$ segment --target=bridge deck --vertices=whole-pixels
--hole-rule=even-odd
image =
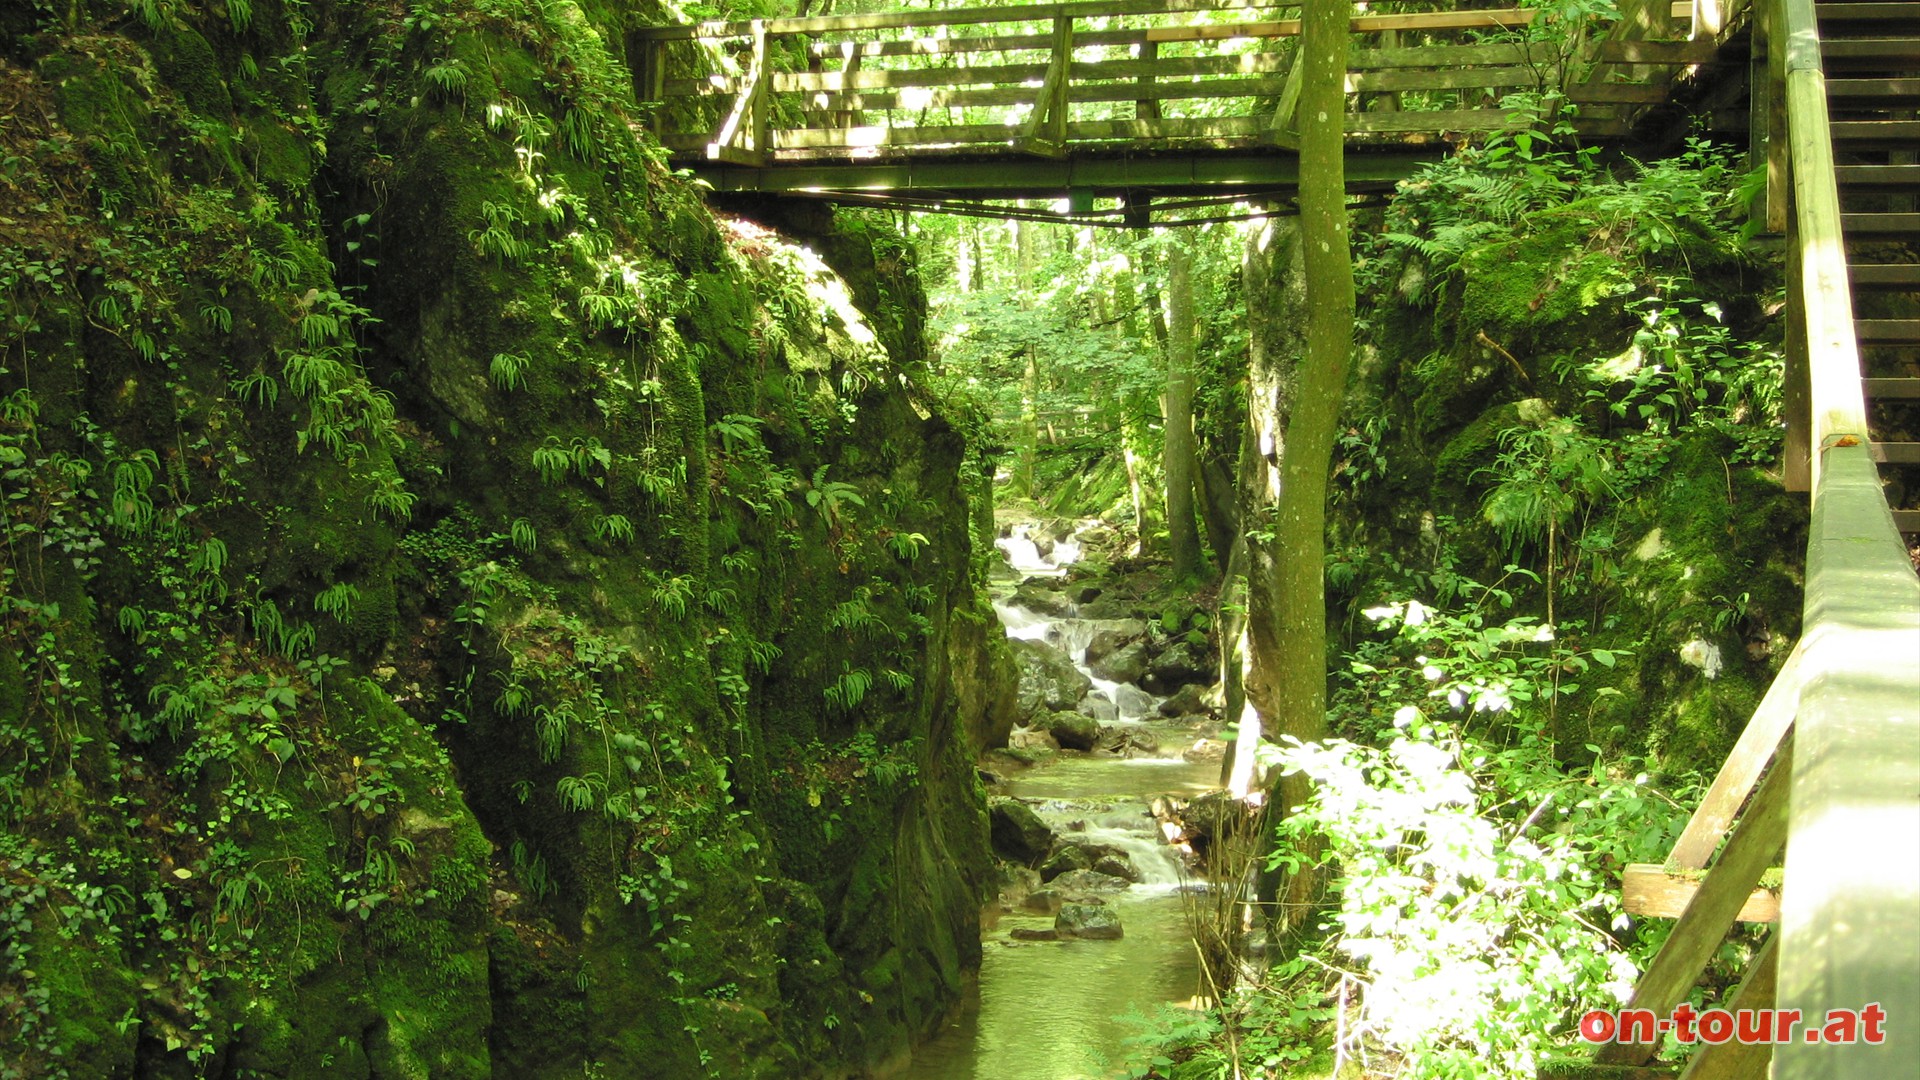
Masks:
[[[720,190],[897,198],[1022,198],[1077,193],[1077,199],[1253,195],[1292,188],[1298,20],[1277,18],[1271,0],[1091,0],[1073,3],[954,11],[919,11],[657,27],[634,31],[630,46],[640,100],[657,104],[651,123],[678,164],[696,169]],[[1536,9],[1452,10],[1356,17],[1349,69],[1349,173],[1358,191],[1387,187],[1461,137],[1517,123],[1502,101],[1514,93],[1554,94],[1575,106],[1572,123],[1588,142],[1624,136],[1639,111],[1666,99],[1677,76],[1713,59],[1724,20],[1718,0],[1629,0],[1620,22],[1574,26],[1549,23]]]

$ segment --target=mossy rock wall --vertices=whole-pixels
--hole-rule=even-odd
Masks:
[[[0,579],[1,1042],[26,1076],[853,1076],[886,1066],[940,1021],[977,956],[987,829],[971,756],[991,724],[964,439],[922,379],[921,299],[908,254],[882,222],[854,216],[768,224],[713,214],[641,136],[619,49],[625,9],[498,0],[417,7],[259,0],[250,5],[60,4],[0,23],[0,151],[0,460],[9,555]]]

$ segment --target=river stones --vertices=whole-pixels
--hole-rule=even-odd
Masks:
[[[1047,723],[1048,730],[1058,745],[1063,749],[1086,751],[1094,749],[1099,743],[1102,729],[1100,723],[1092,717],[1076,712],[1061,711],[1053,714]]]
[[[1117,940],[1123,937],[1123,928],[1117,914],[1103,904],[1065,903],[1055,918],[1054,930],[1060,937],[1094,940]]]
[[[1074,614],[1073,604],[1067,596],[1030,580],[1017,587],[1009,602],[1040,615],[1056,618],[1067,618]]]
[[[1132,683],[1142,678],[1148,670],[1149,660],[1146,642],[1134,641],[1107,653],[1089,664],[1090,670],[1099,678],[1118,683]]]
[[[1103,723],[1111,723],[1119,720],[1118,705],[1102,691],[1092,690],[1076,706],[1076,711]]]
[[[1060,933],[1055,929],[1024,927],[1018,927],[1009,931],[1009,937],[1016,941],[1049,942],[1060,940]]]
[[[1211,711],[1207,699],[1207,688],[1198,683],[1190,683],[1160,704],[1158,710],[1161,715],[1170,718],[1207,714]]]
[[[1090,870],[1091,873],[1109,876],[1136,883],[1140,880],[1139,874],[1129,858],[1123,854],[1107,854],[1096,860]]]
[[[1172,643],[1151,660],[1140,683],[1147,690],[1163,692],[1191,683],[1212,681],[1215,673],[1207,649],[1182,639]]]
[[[1092,635],[1085,650],[1085,660],[1090,663],[1103,659],[1123,647],[1144,638],[1147,633],[1147,626],[1144,621],[1136,619],[1116,619],[1102,621]]]
[[[1129,878],[1101,872],[1089,868],[1069,871],[1058,876],[1049,883],[1051,890],[1067,897],[1083,900],[1090,896],[1122,892],[1132,884]]]
[[[990,841],[995,854],[1004,859],[1025,866],[1032,866],[1044,859],[1054,844],[1054,835],[1050,827],[1028,806],[1012,798],[997,798],[989,801]]]
[[[1011,644],[1020,669],[1019,709],[1022,716],[1032,720],[1045,713],[1072,710],[1093,686],[1091,680],[1079,670],[1062,650],[1043,642],[1027,639],[1013,639]]]
[[[1039,867],[1042,882],[1049,882],[1071,871],[1091,869],[1095,856],[1079,845],[1070,843],[1062,843]]]
[[[1056,914],[1064,903],[1065,898],[1058,890],[1047,888],[1030,891],[1023,900],[1022,905],[1026,910],[1047,914]]]

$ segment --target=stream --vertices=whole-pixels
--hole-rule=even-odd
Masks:
[[[982,913],[983,957],[980,973],[941,1033],[916,1049],[904,1080],[1104,1080],[1117,1074],[1127,1037],[1141,1033],[1139,1026],[1116,1019],[1130,1013],[1150,1014],[1162,1003],[1186,1001],[1198,992],[1199,967],[1186,930],[1180,858],[1162,839],[1148,803],[1158,794],[1191,796],[1216,786],[1218,763],[1185,761],[1179,754],[1195,737],[1189,726],[1160,719],[1155,710],[1160,701],[1135,686],[1094,679],[1094,686],[1117,706],[1109,726],[1137,726],[1166,749],[1144,757],[1068,753],[1012,777],[995,792],[1024,800],[1061,838],[1124,850],[1140,882],[1105,899],[1125,929],[1121,940],[1017,941],[1014,930],[1052,930],[1054,915],[989,903]],[[1048,618],[1006,603],[1004,596],[994,603],[1010,636],[1043,639],[1063,648],[1090,677],[1080,659],[1092,628],[1081,620]],[[1080,552],[1070,541],[1057,542],[1044,557],[1019,528],[998,543],[1016,577],[1058,576]]]

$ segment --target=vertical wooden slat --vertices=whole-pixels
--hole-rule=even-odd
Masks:
[[[1160,119],[1161,113],[1159,101],[1144,95],[1154,86],[1155,78],[1151,75],[1142,75],[1136,79],[1136,84],[1143,92],[1143,97],[1135,102],[1135,119]],[[1152,62],[1158,58],[1158,42],[1148,41],[1140,46],[1139,60]]]

